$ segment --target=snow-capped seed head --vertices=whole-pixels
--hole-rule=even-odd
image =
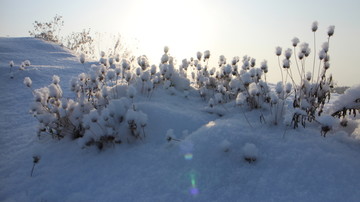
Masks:
[[[164,53],[167,54],[169,50],[169,48],[170,47],[166,46],[164,48]]]
[[[169,56],[169,64],[172,65],[174,64],[174,58],[171,56]]]
[[[156,65],[152,65],[150,71],[151,75],[154,75],[155,74],[157,69]]]
[[[101,50],[100,55],[102,58],[105,57],[105,53],[106,52],[102,51]]]
[[[114,63],[114,58],[113,57],[109,58],[108,62],[109,60],[109,64],[111,67]]]
[[[232,66],[230,64],[226,64],[228,65],[224,66],[224,73],[225,75],[229,75],[230,74],[232,70]]]
[[[149,80],[146,82],[146,88],[149,93],[154,87],[153,81]]]
[[[58,85],[60,81],[60,77],[56,75],[53,75],[52,79],[52,83],[56,85]]]
[[[105,98],[107,98],[109,96],[109,92],[107,88],[108,87],[103,87],[101,91],[102,96]]]
[[[286,59],[290,59],[290,58],[292,54],[292,49],[288,48],[288,50],[287,48],[284,54],[286,58]]]
[[[330,68],[330,63],[328,61],[324,63],[324,69],[326,70]]]
[[[325,63],[326,62],[330,60],[330,55],[328,54],[327,53],[325,57],[324,58]]]
[[[132,85],[130,85],[127,90],[127,96],[131,99],[133,99],[134,98],[136,94],[136,90],[134,86]]]
[[[295,36],[292,40],[292,44],[295,48],[297,45],[300,41],[297,37],[296,38]]]
[[[283,68],[290,68],[290,60],[289,60],[285,58],[283,61]]]
[[[316,32],[318,28],[318,22],[316,21],[315,20],[312,24],[311,28],[313,32]]]
[[[335,26],[331,25],[333,26],[329,26],[328,31],[327,33],[330,38],[334,33]]]
[[[276,94],[272,92],[270,94],[270,99],[272,104],[277,104],[278,103],[278,99],[279,99],[277,95],[276,97]]]
[[[202,54],[199,50],[197,53],[197,59],[200,61],[202,57]]]
[[[263,60],[261,63],[260,67],[262,71],[264,71],[265,74],[266,72],[267,74],[268,70],[267,60]]]
[[[115,72],[118,77],[121,73],[121,68],[117,67],[116,66],[115,71]]]
[[[323,49],[325,53],[327,53],[329,49],[329,43],[328,42],[324,42],[322,45],[322,51]]]
[[[307,57],[310,55],[311,51],[311,49],[309,48],[305,50],[307,51],[304,53],[304,56]]]
[[[148,60],[148,58],[144,55],[140,56],[137,58],[137,61],[139,65],[142,69],[142,70],[146,70],[148,66],[149,67],[150,66]]]
[[[94,123],[98,121],[99,115],[97,111],[96,110],[92,110],[89,114],[90,121]]]
[[[247,99],[247,95],[243,94],[245,93],[240,92],[240,94],[239,92],[236,98],[236,103],[237,105],[241,105],[245,104]]]
[[[275,88],[275,90],[277,94],[281,94],[283,91],[283,84],[280,80],[280,82],[278,82]]]
[[[69,105],[69,101],[67,99],[63,98],[61,100],[61,106],[63,109],[67,109]]]
[[[275,54],[278,56],[280,56],[282,52],[282,48],[278,46],[278,47],[275,48]]]
[[[14,65],[14,61],[10,61],[9,64],[10,67],[13,67]]]
[[[23,62],[25,66],[30,66],[31,64],[29,60],[26,60]]]
[[[319,53],[319,59],[322,60],[326,57],[326,52],[322,49]]]
[[[223,95],[220,93],[216,93],[214,97],[215,98],[215,102],[218,104],[221,104],[223,101]]]
[[[225,152],[229,152],[230,151],[231,143],[227,140],[226,139],[222,141],[220,145],[222,151]]]
[[[166,133],[165,137],[168,142],[172,141],[173,140],[177,140],[174,134],[174,133],[173,129],[169,129]]]
[[[32,80],[28,77],[25,77],[23,82],[26,86],[30,88],[32,84]]]
[[[304,57],[304,53],[300,52],[298,53],[298,57],[301,61]]]
[[[116,73],[115,70],[111,69],[110,68],[107,72],[107,76],[106,74],[108,80],[112,80],[116,77]]]
[[[256,96],[259,92],[259,91],[258,87],[256,83],[251,83],[249,86],[249,92],[251,96]]]
[[[312,73],[311,72],[307,72],[306,74],[306,78],[309,82],[310,81],[312,77]]]
[[[126,59],[122,59],[122,60],[121,64],[123,69],[126,70],[130,68],[130,62]]]
[[[205,51],[204,52],[204,60],[208,60],[210,57],[210,52],[211,51],[207,50]]]
[[[287,83],[285,87],[285,91],[288,95],[290,93],[292,88],[292,84],[291,83]]]
[[[146,71],[142,73],[141,76],[141,80],[144,82],[148,81],[149,79],[150,81],[150,75],[149,71]]]
[[[251,68],[249,72],[250,75],[253,79],[256,75],[256,73],[257,73],[255,68]]]
[[[82,53],[80,55],[80,61],[83,65],[85,61],[85,55],[86,54]]]
[[[115,55],[115,60],[116,62],[120,62],[120,55],[118,54]]]
[[[308,48],[309,48],[309,44],[304,42],[305,43],[300,44],[300,49],[303,54],[305,54]]]
[[[161,63],[163,64],[168,62],[169,58],[170,57],[166,54],[163,54],[162,58],[161,56]]]
[[[220,65],[218,66],[223,66],[221,65],[226,64],[226,59],[224,55],[220,55],[218,64]]]
[[[214,102],[213,98],[210,98],[208,104],[208,106],[212,108],[214,106]]]
[[[255,58],[251,58],[250,62],[250,66],[253,67],[256,65],[256,59]]]
[[[259,152],[257,146],[256,148],[255,144],[251,143],[247,143],[243,146],[242,150],[243,150],[245,160],[249,162],[250,163],[254,161],[256,161]]]

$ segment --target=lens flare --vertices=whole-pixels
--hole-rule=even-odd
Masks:
[[[189,191],[190,191],[190,194],[195,196],[195,195],[199,194],[199,190],[196,186],[196,177],[195,173],[191,172],[193,173],[190,173],[191,187]]]
[[[193,158],[193,154],[191,153],[186,153],[184,156],[185,159],[188,160],[192,160]]]
[[[196,188],[191,188],[190,190],[190,194],[195,195],[199,194],[199,190]]]

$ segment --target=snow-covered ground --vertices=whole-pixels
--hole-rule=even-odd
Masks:
[[[84,67],[76,56],[56,45],[32,38],[0,38],[0,112],[0,201],[169,201],[360,201],[360,142],[343,132],[329,132],[326,138],[320,136],[320,128],[314,124],[306,128],[290,129],[281,124],[277,126],[261,123],[259,119],[260,112],[256,110],[245,112],[251,126],[247,122],[243,113],[239,108],[233,108],[220,117],[202,110],[208,105],[196,94],[191,92],[187,99],[180,91],[173,96],[161,89],[155,91],[150,101],[145,96],[135,98],[139,108],[148,115],[149,119],[146,129],[146,138],[131,144],[120,144],[100,152],[94,147],[82,148],[79,142],[68,139],[57,140],[45,137],[39,139],[36,135],[37,120],[28,113],[33,97],[30,89],[25,87],[23,83],[24,77],[31,77],[34,89],[48,85],[53,74],[60,76],[65,96],[73,96],[69,89],[70,79],[83,71]],[[33,164],[33,158],[36,154],[41,157],[31,178],[30,174]],[[32,64],[23,70],[18,70],[20,63],[28,59]],[[173,129],[173,136],[181,141],[166,141],[166,134],[172,133],[168,130]],[[257,161],[250,163],[244,160],[244,156],[254,157]],[[10,74],[9,63],[12,59],[15,64]],[[85,69],[91,64],[85,63]]]

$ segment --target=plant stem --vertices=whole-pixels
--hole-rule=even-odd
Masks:
[[[31,172],[31,177],[32,177],[35,165],[37,164],[35,163],[33,163],[33,166]]]
[[[283,74],[280,62],[280,58],[278,55],[278,64],[280,69],[282,80],[283,85],[284,83],[284,81]]]
[[[312,82],[313,83],[315,72],[314,73],[315,68],[316,54],[315,49],[316,51],[316,36],[314,31],[314,54],[313,67],[312,74],[313,74],[311,83]]]

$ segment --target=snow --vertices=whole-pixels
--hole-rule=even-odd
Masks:
[[[102,151],[94,147],[84,147],[81,142],[65,138],[59,141],[50,137],[37,138],[37,120],[28,113],[30,105],[34,100],[32,90],[47,86],[51,83],[53,75],[60,76],[54,80],[61,84],[63,97],[72,99],[76,96],[71,91],[70,80],[85,70],[90,71],[90,65],[99,63],[86,61],[82,65],[79,59],[68,51],[54,44],[31,38],[0,38],[0,109],[1,113],[0,124],[0,201],[170,201],[358,201],[360,197],[360,141],[339,130],[330,130],[325,138],[321,136],[318,126],[314,123],[293,130],[282,124],[276,126],[259,121],[260,110],[247,111],[232,103],[216,105],[223,100],[221,93],[217,96],[216,103],[212,103],[214,110],[222,110],[222,116],[206,112],[208,103],[201,98],[198,92],[190,89],[188,84],[176,77],[178,81],[171,81],[179,86],[170,95],[167,89],[155,88],[150,100],[146,94],[134,94],[133,100],[139,113],[143,113],[146,134],[146,138],[132,143],[116,144]],[[124,116],[130,103],[122,99],[110,101],[109,108],[118,108],[116,116]],[[61,100],[63,106],[76,108],[71,100]],[[40,161],[36,164],[31,178],[30,174],[35,156],[40,156]],[[243,159],[245,155],[256,156],[256,161],[249,163]],[[28,76],[32,81],[31,88],[24,86],[24,80]],[[32,63],[19,71],[21,63],[26,59]],[[179,140],[168,142],[165,136],[171,136]],[[56,96],[60,93],[54,82],[53,90]],[[148,67],[147,60],[141,59],[142,67]],[[123,68],[128,68],[128,61],[123,60]],[[14,61],[11,75],[9,61]],[[225,64],[226,59],[222,55],[220,64]],[[324,124],[331,122],[330,118],[325,119]],[[102,117],[107,116],[107,112],[103,110]],[[92,114],[99,119],[101,114]],[[332,95],[336,100],[340,96]]]

